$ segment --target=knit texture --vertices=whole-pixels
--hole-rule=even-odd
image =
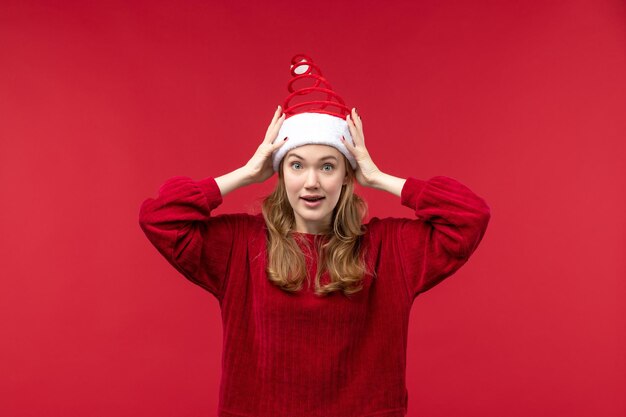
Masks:
[[[319,298],[307,284],[298,294],[286,293],[267,279],[266,229],[262,215],[236,214],[210,215],[222,201],[220,190],[212,177],[195,181],[188,177],[177,176],[162,184],[157,199],[147,198],[140,207],[139,223],[150,242],[186,278],[213,294],[220,303],[223,326],[223,354],[218,417],[401,417],[407,414],[408,394],[405,383],[407,338],[410,310],[415,297],[436,285],[459,269],[476,249],[486,230],[491,212],[485,201],[459,182],[449,177],[437,176],[425,181],[409,177],[402,190],[401,203],[414,211],[416,218],[372,218],[366,226],[363,244],[368,265],[373,274],[365,276],[363,290],[348,297],[339,292]],[[309,275],[314,278],[317,253],[304,244]],[[312,242],[316,235],[298,234]],[[323,275],[322,284],[328,282],[328,275]]]

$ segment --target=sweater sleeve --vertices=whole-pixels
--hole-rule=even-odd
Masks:
[[[444,176],[435,176],[426,181],[410,177],[405,183],[401,193],[401,203],[414,210],[417,219],[403,219],[396,234],[398,246],[400,250],[402,267],[409,293],[412,298],[430,289],[458,270],[476,249],[483,237],[490,219],[490,209],[484,200],[458,181]]]
[[[168,179],[161,187],[156,199],[148,198],[141,205],[139,215],[139,224],[149,240],[171,265],[188,279],[212,293],[221,302],[227,269],[232,251],[236,223],[233,215],[211,216],[211,211],[222,203],[222,197],[218,185],[212,177],[196,181],[184,176],[179,176]]]

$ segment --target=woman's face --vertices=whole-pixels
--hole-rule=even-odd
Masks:
[[[345,160],[343,154],[333,147],[325,145],[304,145],[293,149],[287,153],[283,161],[283,177],[288,199],[294,211],[297,232],[312,233],[316,234],[327,230],[330,226],[333,211],[339,199],[343,185],[347,183]]]

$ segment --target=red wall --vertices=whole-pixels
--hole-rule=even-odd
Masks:
[[[477,1],[241,2],[41,2],[4,0],[0,6],[0,274],[3,282],[0,292],[0,414],[4,416],[215,416],[221,365],[221,326],[218,302],[207,292],[187,281],[165,262],[142,234],[137,221],[139,205],[170,176],[215,177],[245,164],[262,138],[276,106],[285,98],[290,56],[299,52],[310,53],[338,92],[362,113],[368,147],[378,167],[394,175],[427,179],[438,174],[457,178],[487,200],[493,212],[489,229],[472,259],[455,275],[416,299],[411,316],[407,377],[410,417],[626,416],[626,283],[626,165],[626,61],[625,10],[623,1]],[[272,182],[231,193],[217,212],[252,211]],[[393,195],[362,189],[374,216],[412,216]]]

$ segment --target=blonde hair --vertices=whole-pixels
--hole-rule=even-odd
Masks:
[[[342,291],[346,296],[362,290],[362,279],[366,272],[366,266],[363,258],[361,237],[364,233],[362,221],[367,211],[367,205],[354,191],[355,172],[344,155],[344,160],[346,168],[347,182],[342,188],[338,202],[333,212],[331,221],[332,227],[324,236],[328,239],[315,239],[319,256],[315,281],[315,295],[326,295],[336,291]],[[305,279],[309,279],[304,255],[295,239],[308,243],[304,236],[294,235],[295,217],[286,192],[283,175],[283,165],[281,162],[278,173],[279,180],[275,189],[262,203],[262,211],[268,231],[267,239],[268,257],[267,275],[270,281],[285,291],[296,292],[300,290]],[[319,280],[323,272],[328,272],[331,281],[322,287]]]

